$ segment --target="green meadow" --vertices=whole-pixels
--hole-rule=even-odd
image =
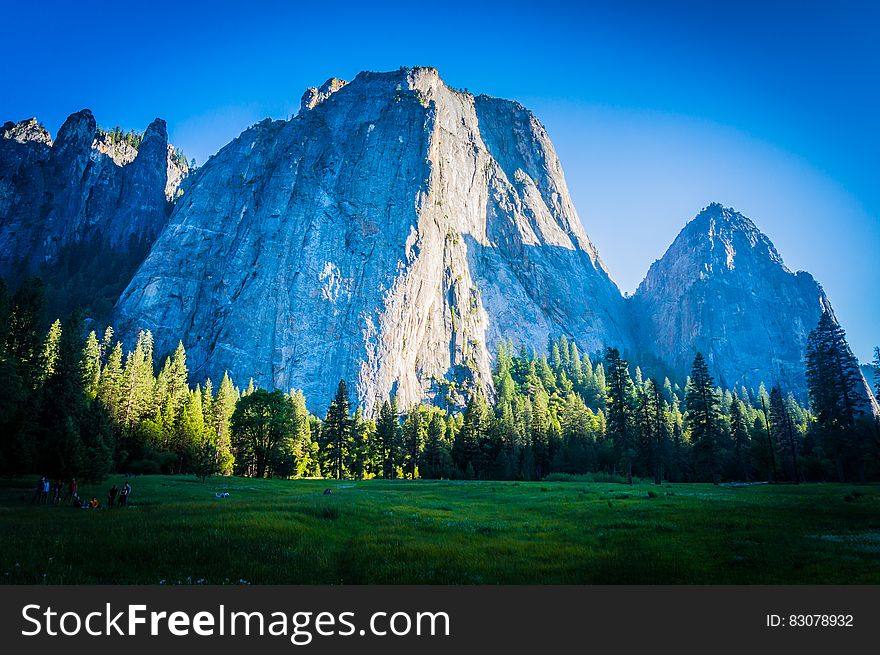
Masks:
[[[129,508],[88,510],[30,504],[34,479],[0,480],[0,577],[5,584],[271,584],[500,584],[732,584],[803,583],[880,584],[880,487],[827,484],[728,486],[704,484],[635,484],[556,482],[262,480],[241,478],[212,478],[205,483],[185,476],[141,476],[131,480],[133,490]],[[107,488],[122,477],[79,490],[84,497],[97,496],[105,505]],[[219,491],[229,492],[229,498],[215,498]]]

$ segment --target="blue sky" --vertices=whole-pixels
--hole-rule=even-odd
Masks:
[[[351,79],[360,69],[386,70],[405,65],[433,65],[452,86],[519,100],[535,112],[548,129],[562,161],[573,198],[587,230],[622,289],[631,292],[688,219],[713,200],[734,207],[751,217],[772,239],[790,268],[809,270],[823,284],[859,358],[867,360],[880,338],[880,303],[877,299],[880,241],[880,38],[880,5],[869,2],[610,2],[604,3],[447,1],[442,3],[284,2],[85,2],[6,3],[0,53],[0,121],[37,116],[54,134],[67,114],[89,106],[101,125],[143,129],[156,115],[167,119],[172,140],[200,163],[251,123],[266,117],[284,118],[295,112],[303,89],[333,76]]]

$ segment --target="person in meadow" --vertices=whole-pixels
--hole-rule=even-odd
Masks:
[[[78,486],[76,478],[72,478],[69,483],[68,490],[65,500],[65,503],[78,504]]]
[[[43,475],[37,483],[34,494],[31,503],[40,502],[42,498],[44,487],[44,483],[46,479]]]
[[[63,491],[63,484],[62,479],[58,478],[53,486],[53,500],[52,498],[53,505],[58,505],[61,503]]]
[[[131,491],[131,487],[127,481],[119,493],[119,507],[127,506],[129,496]]]
[[[88,505],[89,509],[95,509],[99,508],[99,502],[96,497],[93,496],[91,500],[89,501]]]
[[[116,498],[118,493],[118,489],[116,485],[117,484],[113,484],[108,493],[108,508],[114,508]],[[120,497],[120,506],[122,505],[122,501]]]

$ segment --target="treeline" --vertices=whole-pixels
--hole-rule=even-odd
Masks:
[[[99,478],[114,470],[142,473],[232,474],[261,477],[440,478],[527,480],[583,475],[599,479],[671,481],[775,481],[880,479],[880,429],[874,417],[863,410],[858,366],[838,325],[825,315],[811,334],[806,354],[812,412],[778,387],[728,390],[717,387],[705,358],[698,352],[685,386],[646,376],[613,348],[592,357],[564,337],[550,342],[547,356],[502,342],[497,348],[493,399],[473,392],[463,410],[451,412],[426,403],[402,409],[393,397],[367,411],[352,405],[344,379],[322,419],[309,413],[302,393],[237,388],[226,374],[217,386],[209,379],[191,387],[183,345],[157,362],[150,332],[142,332],[127,352],[109,327],[101,334],[86,331],[80,314],[42,330],[42,285],[31,278],[11,296],[0,281],[0,464],[4,472]]]
[[[133,129],[126,133],[119,125],[107,130],[99,126],[96,129],[98,138],[102,138],[112,145],[116,145],[124,143],[136,150],[138,150],[144,138],[144,133]]]
[[[126,132],[118,125],[110,129],[104,129],[99,126],[97,129],[97,137],[105,139],[110,145],[116,145],[124,143],[138,151],[144,139],[144,133],[133,129]],[[189,167],[195,168],[195,160],[188,162],[186,157],[181,149],[173,145],[171,158],[180,168],[185,169]]]

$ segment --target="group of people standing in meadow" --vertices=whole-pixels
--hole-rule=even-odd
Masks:
[[[94,495],[90,500],[80,499],[78,485],[76,478],[71,478],[67,484],[67,489],[65,494],[63,480],[57,479],[53,484],[47,476],[42,476],[36,486],[31,504],[40,504],[67,505],[84,509],[97,509],[101,507],[99,500]],[[120,489],[115,483],[108,492],[107,507],[111,509],[115,507],[126,507],[131,493],[131,485],[127,480]]]

